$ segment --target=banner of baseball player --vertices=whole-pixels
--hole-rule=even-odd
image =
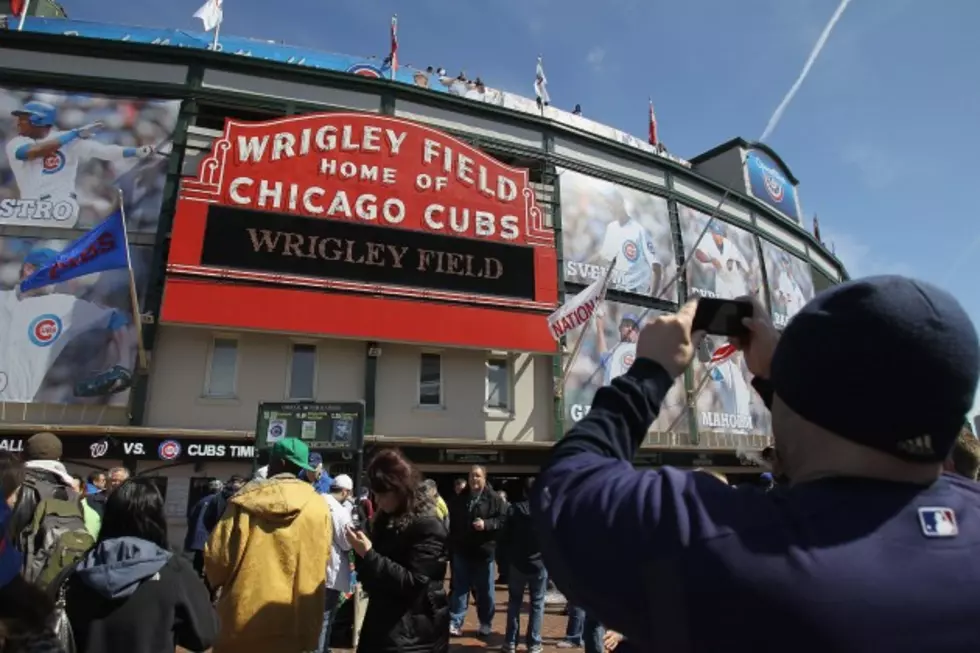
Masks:
[[[777,328],[782,329],[788,322],[814,295],[814,285],[810,266],[806,261],[784,250],[764,239],[760,239],[760,243],[770,292],[770,304],[772,319]]]
[[[712,360],[712,356],[728,343],[725,337],[707,336],[702,342],[693,365],[694,377],[693,387],[698,390],[695,401],[695,411],[700,441],[709,446],[738,447],[740,437],[769,434],[771,425],[769,413],[761,399],[751,386],[752,376],[745,364],[743,353],[737,351],[721,360]]]
[[[0,403],[94,404],[125,407],[137,360],[138,329],[133,316],[129,269],[120,267],[74,277],[62,282],[38,286],[28,283],[26,291],[21,289],[21,281],[31,278],[38,270],[50,266],[71,243],[65,240],[47,240],[0,236]],[[137,287],[141,293],[145,287],[152,258],[151,247],[131,247],[130,254]]]
[[[754,236],[746,230],[716,218],[694,251],[689,251],[710,219],[710,215],[679,203],[678,210],[682,240],[684,244],[687,258],[692,259],[686,269],[689,295],[731,299],[750,294],[758,296],[764,301],[762,290],[762,269]]]
[[[565,169],[559,171],[563,242],[564,278],[567,283],[587,285],[604,276],[613,260],[615,264],[608,289],[677,301],[677,283],[668,288],[663,287],[676,273],[676,262],[667,202],[664,198]]]
[[[171,139],[179,108],[179,101],[111,97],[53,91],[0,87],[0,135],[4,153],[0,159],[0,231],[6,225],[85,229],[93,227],[110,214],[118,204],[118,193],[122,190],[129,233],[155,232],[158,225],[167,168],[166,157],[172,149]]]
[[[565,411],[565,431],[588,413],[596,391],[616,377],[626,372],[635,359],[636,343],[641,326],[662,313],[622,303],[606,300],[590,321],[567,334],[569,349],[576,348],[579,339],[585,338],[567,376],[563,392]],[[684,393],[683,377],[680,377],[665,399],[660,415],[651,428],[651,432],[663,431],[671,424],[677,422],[676,432],[688,432],[687,419],[676,419],[684,410]]]

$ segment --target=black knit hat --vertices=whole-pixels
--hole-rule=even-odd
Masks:
[[[975,327],[961,305],[948,293],[929,284],[898,276],[878,276],[845,283],[819,294],[789,322],[776,349],[771,372],[773,388],[785,405],[807,420],[842,437],[910,461],[941,461],[947,457],[973,403],[980,372],[980,345]]]

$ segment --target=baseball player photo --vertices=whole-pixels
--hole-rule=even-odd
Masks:
[[[157,223],[166,175],[166,158],[158,153],[175,126],[179,102],[155,102],[42,92],[28,93],[0,88],[0,137],[3,141],[4,158],[0,162],[0,226],[9,225],[69,228],[87,228],[95,225],[112,210],[119,189],[124,193],[130,231],[154,231]]]
[[[710,216],[685,206],[678,204],[683,238],[688,248],[694,243],[706,225],[710,225],[691,255],[692,259],[688,267],[688,286],[691,294],[724,299],[731,299],[750,294],[758,294],[761,288],[761,269],[752,235],[747,231],[726,223],[717,218],[709,222]]]
[[[130,388],[136,359],[136,331],[127,308],[114,308],[100,303],[97,296],[98,283],[111,275],[121,280],[114,290],[125,289],[128,284],[128,271],[114,271],[91,275],[70,281],[21,292],[18,283],[55,259],[59,252],[47,247],[32,246],[19,261],[10,261],[18,266],[16,282],[0,291],[0,401],[20,402],[125,404],[127,397],[123,393]],[[4,246],[31,244],[27,239],[6,238],[1,241]],[[128,298],[128,293],[106,293]]]
[[[580,349],[566,381],[564,395],[566,407],[566,426],[569,427],[586,415],[596,391],[627,371],[635,359],[637,341],[643,321],[641,317],[642,309],[618,302],[605,301],[594,319],[594,323],[588,323],[570,334],[568,344],[569,351],[573,350],[578,338],[586,338]],[[665,429],[683,409],[683,376],[666,396],[661,412],[651,430]],[[651,310],[643,319],[652,319],[661,313]]]
[[[587,284],[604,275],[615,260],[610,282],[610,289],[673,300],[677,298],[676,287],[666,289],[663,284],[677,271],[666,199],[567,170],[560,175],[565,267],[565,280],[571,283]]]
[[[710,377],[698,396],[696,403],[700,429],[745,434],[755,431],[752,406],[753,400],[753,390],[750,384],[751,377],[744,365],[743,355],[739,352],[716,364],[709,364],[712,353],[727,341],[723,338],[709,337],[705,338],[698,351],[698,360],[700,364],[696,365],[695,388],[702,382],[706,373]]]
[[[814,287],[808,264],[803,260],[782,250],[765,240],[761,240],[764,262],[766,269],[770,291],[772,316],[775,326],[780,329],[784,328],[792,317],[814,296]]]

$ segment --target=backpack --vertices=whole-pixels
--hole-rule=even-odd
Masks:
[[[95,540],[85,527],[84,509],[82,505],[83,498],[73,491],[41,478],[29,475],[25,478],[23,491],[31,491],[36,494],[38,501],[31,520],[20,535],[21,548],[24,558],[23,575],[26,580],[44,589],[65,570],[75,565],[94,544]]]

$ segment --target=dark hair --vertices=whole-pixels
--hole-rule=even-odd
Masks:
[[[0,488],[2,488],[3,496],[4,500],[18,490],[23,483],[24,479],[24,467],[22,462],[14,455],[8,452],[0,452]]]
[[[103,470],[97,470],[90,473],[87,477],[87,482],[94,485],[95,481],[100,477],[105,477],[107,473]]]
[[[374,456],[366,468],[368,483],[373,493],[394,493],[401,499],[402,512],[409,513],[413,511],[417,497],[416,492],[420,485],[420,475],[412,463],[399,451],[395,449],[383,449]]]
[[[5,651],[18,650],[18,642],[43,632],[47,629],[54,610],[54,605],[52,597],[35,585],[26,581],[18,575],[0,589],[0,650]]]
[[[109,539],[123,537],[135,537],[152,542],[163,548],[168,548],[167,524],[164,512],[164,499],[151,479],[136,477],[126,481],[110,494],[106,500],[99,538],[100,542]]]
[[[231,476],[228,481],[229,485],[237,483],[242,483],[243,485],[246,481],[244,477],[236,474]]]

